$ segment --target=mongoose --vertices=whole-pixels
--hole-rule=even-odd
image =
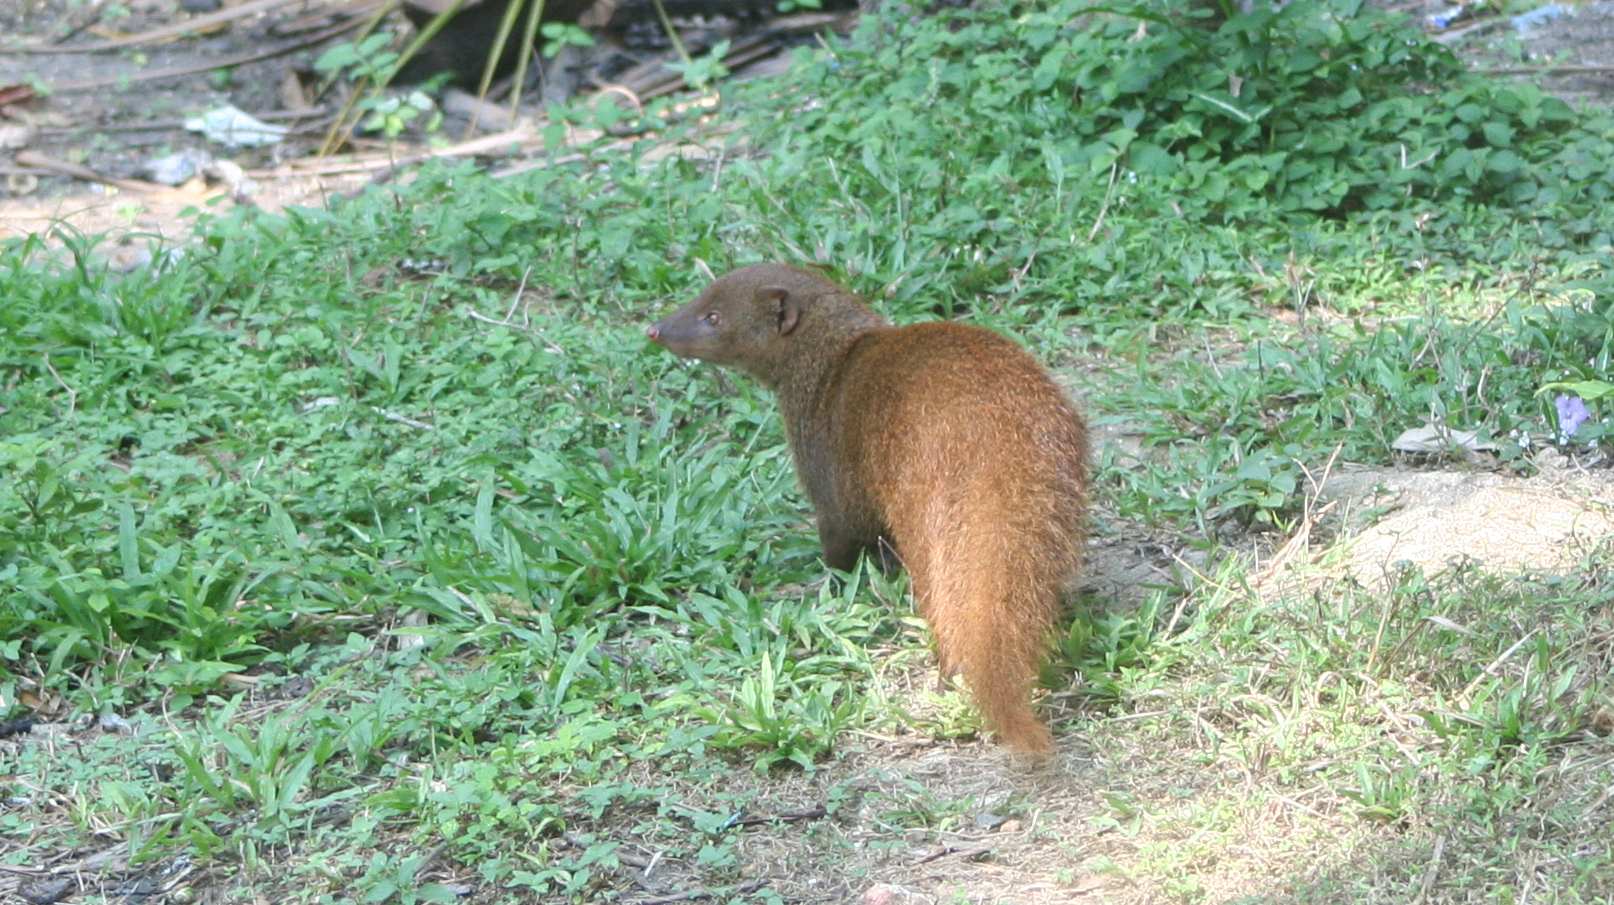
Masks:
[[[778,398],[797,473],[815,509],[824,562],[847,571],[862,552],[878,553],[888,543],[909,573],[918,609],[934,630],[943,675],[963,672],[988,724],[1012,750],[1040,756],[1052,752],[1052,735],[1031,709],[1029,695],[1059,613],[1059,592],[1079,567],[1088,485],[1086,429],[1083,420],[1044,368],[1015,343],[987,329],[942,321],[894,327],[848,290],[811,271],[781,264],[761,264],[733,271],[646,331],[650,339],[678,355],[738,368],[764,383]]]

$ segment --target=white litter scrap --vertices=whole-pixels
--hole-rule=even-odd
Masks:
[[[170,186],[178,186],[200,173],[212,160],[211,154],[198,149],[187,149],[147,161],[142,168],[144,173],[155,182]]]
[[[282,140],[288,131],[288,127],[265,123],[229,104],[184,121],[185,129],[200,132],[209,140],[234,148],[258,147],[277,143]]]
[[[1495,443],[1481,440],[1477,432],[1426,425],[1403,432],[1390,443],[1393,450],[1410,453],[1438,453],[1454,449],[1462,449],[1470,452],[1493,451],[1499,449]]]
[[[1562,17],[1572,17],[1574,13],[1573,9],[1557,3],[1550,3],[1525,13],[1513,16],[1511,22],[1517,32],[1521,34],[1526,34],[1537,27],[1551,22]]]

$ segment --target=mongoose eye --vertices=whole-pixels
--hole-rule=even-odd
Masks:
[[[715,326],[719,323],[720,319],[718,312],[714,311],[705,314],[702,318],[703,321],[709,325]]]

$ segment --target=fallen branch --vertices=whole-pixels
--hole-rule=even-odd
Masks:
[[[703,889],[697,889],[684,892],[638,900],[634,905],[671,905],[675,903],[696,900],[706,898],[716,898],[716,893]]]
[[[385,7],[389,12],[398,5],[399,0],[345,0],[337,6],[324,8],[287,20],[269,22],[266,32],[267,36],[275,38],[298,36],[323,28],[333,15],[340,15],[346,18],[364,18],[374,15],[378,9]]]
[[[507,129],[515,125],[519,120],[519,115],[513,114],[506,106],[481,99],[457,88],[449,88],[443,93],[441,105],[444,112],[492,124],[495,128]]]
[[[416,429],[429,432],[436,429],[431,425],[375,406],[374,411],[381,415],[384,419]]]
[[[18,164],[32,168],[87,181],[105,184],[129,191],[148,193],[168,191],[169,187],[159,184],[140,180],[124,179],[103,175],[87,167],[47,156],[36,151],[26,150],[18,153],[15,159]]]
[[[1430,891],[1440,871],[1446,840],[1445,835],[1437,837],[1423,874],[1418,885],[1418,891],[1412,902],[1420,904],[1428,900]]]
[[[763,815],[743,818],[734,822],[733,826],[748,826],[768,824],[776,822],[794,822],[806,820],[814,820],[826,816],[826,809],[821,806],[816,806],[794,811],[789,811],[774,815]]]
[[[503,179],[533,170],[570,164],[587,160],[593,154],[613,153],[632,147],[633,139],[623,139],[598,146],[587,151],[552,157],[530,159],[491,171],[490,175],[496,179]],[[646,150],[640,157],[641,162],[650,163],[676,153],[685,159],[708,160],[712,155],[703,148],[690,142],[670,143],[665,142]],[[729,122],[714,125],[705,129],[699,138],[709,141],[736,132],[739,123]],[[700,104],[699,100],[684,105],[674,106],[671,115],[678,116],[693,105]],[[571,142],[571,146],[585,144],[593,137],[587,137]],[[705,113],[710,108],[702,108],[695,113]]]
[[[1113,197],[1118,175],[1118,164],[1113,163],[1105,195],[1098,214],[1087,237],[1087,241],[1091,242],[1098,233],[1102,226]]]
[[[50,869],[34,868],[14,865],[0,864],[0,873],[4,873],[22,876],[46,876],[52,873]]]
[[[55,380],[69,394],[69,407],[67,415],[70,419],[76,409],[76,403],[77,391],[63,379],[51,363],[47,352],[43,357],[43,362]]]
[[[924,864],[952,855],[958,855],[968,860],[974,860],[992,852],[992,846],[987,845],[970,847],[964,847],[952,845],[943,845],[940,849],[917,859],[914,864]]]
[[[54,85],[49,89],[54,93],[76,93],[142,82],[157,81],[199,74],[282,56],[316,45],[359,26],[362,20],[353,19],[321,31],[261,50],[239,54],[199,64],[190,64],[134,74],[127,73],[82,81]]]
[[[732,72],[780,50],[779,39],[792,34],[827,29],[841,31],[849,28],[858,16],[836,13],[815,13],[777,19],[766,28],[734,43],[721,61]],[[675,52],[640,63],[619,74],[613,83],[595,82],[596,87],[603,89],[610,83],[619,90],[626,90],[643,102],[673,93],[684,88],[684,76],[669,67],[679,58]]]
[[[306,4],[307,0],[252,0],[241,5],[194,17],[143,32],[93,44],[62,46],[0,48],[0,54],[23,54],[34,55],[57,54],[83,54],[116,50],[165,40],[199,32],[265,11],[296,4]]]
[[[1536,635],[1538,629],[1531,629],[1488,665],[1463,688],[1456,700],[1466,707],[1470,695],[1479,684],[1486,679],[1497,675],[1500,668],[1515,652]]]
[[[31,86],[22,84],[0,86],[0,107],[28,102],[34,99],[36,95]]]
[[[612,853],[614,857],[621,863],[640,870],[647,877],[660,857],[659,852],[648,858],[626,850],[620,846]],[[587,850],[591,844],[590,840],[577,833],[565,833],[564,838],[567,843],[581,850]]]
[[[1583,811],[1582,819],[1587,819],[1612,798],[1614,798],[1614,784],[1611,784],[1592,804]]]
[[[89,28],[99,25],[105,12],[105,7],[98,6],[88,14],[76,23],[71,25],[66,32],[51,42],[54,46],[61,46],[72,40]]]
[[[86,131],[113,133],[180,130],[184,128],[185,119],[153,119],[124,123],[116,123],[104,125],[86,125],[75,127],[54,127],[37,130],[40,136],[67,136],[80,134]],[[253,117],[268,122],[292,121],[322,117],[330,112],[328,107],[321,105],[302,110],[281,110],[258,113],[249,112]]]
[[[289,176],[323,176],[369,172],[403,167],[433,159],[501,153],[507,148],[525,148],[538,142],[540,137],[531,128],[518,128],[448,146],[401,157],[382,155],[370,157],[327,158],[304,161],[291,161],[274,168],[249,171],[248,175],[257,178],[277,178]]]
[[[1470,72],[1492,75],[1550,75],[1573,74],[1614,74],[1614,66],[1604,65],[1548,65],[1550,66],[1530,67],[1525,66],[1513,67],[1487,67],[1471,69]]]
[[[1469,36],[1484,34],[1505,25],[1506,18],[1501,16],[1494,16],[1469,23],[1436,34],[1431,37],[1432,42],[1444,45],[1449,45]]]
[[[708,898],[717,898],[718,894],[710,890],[704,889],[694,889],[689,891],[645,899],[637,900],[633,905],[671,905],[675,903]],[[766,881],[754,880],[743,884],[732,891],[744,895],[755,891],[766,885]]]

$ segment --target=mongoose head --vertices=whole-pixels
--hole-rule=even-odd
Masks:
[[[799,327],[804,309],[816,296],[835,291],[834,285],[811,273],[781,264],[760,264],[736,270],[716,280],[697,297],[647,329],[647,336],[678,356],[734,366],[758,374],[769,371],[772,364],[782,356],[781,343]]]

